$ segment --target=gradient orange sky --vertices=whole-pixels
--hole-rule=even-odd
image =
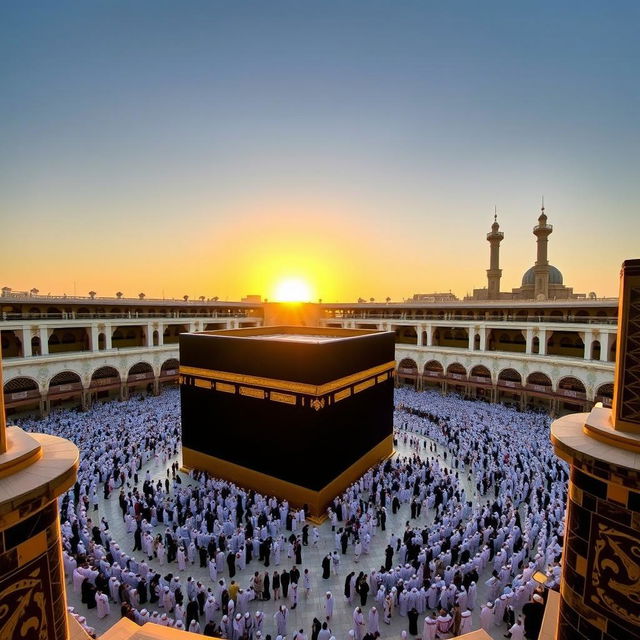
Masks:
[[[463,3],[455,8],[427,2],[336,3],[189,3],[185,6],[143,1],[90,6],[67,3],[4,4],[0,18],[0,56],[7,99],[1,102],[0,207],[4,229],[0,238],[0,286],[40,292],[138,296],[159,297],[206,296],[234,300],[251,293],[273,298],[278,281],[291,276],[309,281],[313,300],[402,299],[415,293],[451,290],[460,297],[485,284],[490,249],[484,237],[491,227],[494,203],[505,238],[501,248],[502,290],[519,286],[522,274],[536,260],[533,231],[543,193],[551,225],[549,258],[576,292],[617,295],[618,269],[623,259],[638,257],[640,230],[640,125],[638,120],[640,48],[633,26],[640,17],[637,3],[537,5]]]

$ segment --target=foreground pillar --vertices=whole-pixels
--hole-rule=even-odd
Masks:
[[[640,640],[640,260],[632,260],[623,264],[619,308],[618,341],[613,409],[595,407],[590,413],[572,414],[555,421],[551,428],[551,437],[556,453],[571,465],[563,560],[557,640]]]
[[[4,407],[0,401],[0,639],[7,640],[34,638],[41,640],[64,640],[67,636],[66,604],[57,498],[75,483],[78,464],[78,449],[70,441],[44,434],[29,434],[16,427],[6,428]],[[0,361],[0,390],[2,385]]]

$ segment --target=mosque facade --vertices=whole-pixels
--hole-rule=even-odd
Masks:
[[[321,326],[385,330],[395,343],[395,382],[422,388],[430,386],[474,398],[538,407],[560,414],[583,410],[554,421],[550,435],[557,454],[570,464],[569,495],[560,593],[549,592],[541,638],[598,640],[640,638],[640,623],[637,612],[638,543],[640,420],[640,385],[638,381],[640,332],[640,261],[625,262],[618,319],[618,301],[577,298],[550,299],[552,269],[539,258],[546,255],[546,244],[538,246],[538,259],[530,274],[534,299],[442,301],[376,305],[372,303],[316,305],[304,316]],[[2,346],[6,372],[3,397],[10,411],[32,410],[46,413],[55,406],[87,406],[102,399],[126,396],[137,389],[156,394],[162,384],[174,384],[179,376],[177,337],[190,329],[256,327],[271,324],[263,306],[255,303],[201,303],[89,299],[52,299],[35,294],[15,295],[5,290],[2,300]],[[4,596],[24,603],[14,586],[26,587],[47,610],[37,618],[39,638],[87,638],[65,612],[56,498],[73,484],[78,464],[78,450],[71,443],[51,436],[29,436],[16,429],[8,431],[0,421],[0,474],[12,476],[4,485],[0,539],[6,559],[0,579]],[[134,628],[119,637],[179,637],[171,630]],[[4,637],[20,637],[13,618],[2,621]],[[499,263],[492,262],[491,290],[499,294]],[[547,240],[546,220],[541,215],[539,227]],[[122,624],[116,624],[112,638],[121,632]],[[488,637],[479,630],[469,637]],[[31,518],[43,526],[34,529]]]
[[[548,245],[549,237],[553,231],[553,226],[547,223],[548,218],[543,203],[538,220],[538,224],[534,226],[533,233],[537,241],[536,260],[533,266],[527,269],[523,275],[520,287],[513,288],[511,292],[500,292],[500,285],[502,273],[499,264],[500,243],[504,240],[504,234],[500,229],[496,214],[487,239],[490,245],[490,264],[487,273],[487,287],[473,290],[473,294],[466,300],[536,300],[534,301],[584,299],[587,295],[574,293],[573,288],[565,286],[563,276],[560,270],[549,262],[548,255]]]
[[[453,391],[469,397],[539,408],[556,413],[590,409],[598,401],[610,406],[612,400],[618,308],[617,298],[600,299],[575,293],[563,283],[562,273],[547,260],[548,238],[552,231],[543,208],[534,231],[537,239],[537,261],[523,275],[522,286],[506,293],[500,290],[499,246],[504,236],[496,219],[487,238],[490,244],[490,267],[487,271],[488,288],[475,290],[472,296],[461,301],[450,295],[425,295],[402,301],[309,304],[295,324],[340,328],[391,331],[396,335],[396,382],[422,388],[433,385],[445,393]],[[276,304],[256,301],[222,302],[216,299],[172,300],[117,296],[43,296],[35,289],[17,293],[5,286],[0,297],[0,326],[5,374],[4,394],[9,414],[28,411],[45,414],[54,406],[88,407],[94,402],[114,397],[125,398],[133,391],[159,392],[161,385],[177,384],[179,372],[178,340],[180,333],[256,327],[283,322]]]

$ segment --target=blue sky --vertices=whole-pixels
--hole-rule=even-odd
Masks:
[[[495,203],[503,230],[503,289],[515,286],[536,255],[532,230],[543,193],[551,224],[550,257],[577,290],[616,294],[618,266],[624,258],[636,257],[639,237],[640,91],[638,80],[640,4],[593,2],[139,2],[5,2],[0,10],[0,68],[4,84],[0,104],[0,208],[5,229],[0,260],[5,285],[69,293],[71,284],[109,296],[116,290],[235,297],[251,292],[267,294],[274,278],[300,276],[316,282],[317,295],[329,299],[404,297],[416,291],[452,289],[459,294],[484,284],[488,258],[487,233]],[[166,270],[168,258],[181,268]]]

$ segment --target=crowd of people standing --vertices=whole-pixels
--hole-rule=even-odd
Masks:
[[[302,600],[309,619],[311,640],[342,639],[342,629],[349,627],[343,640],[371,640],[394,629],[425,639],[457,636],[478,627],[519,637],[536,638],[544,608],[544,592],[532,578],[535,571],[549,571],[552,588],[559,579],[567,473],[566,466],[554,457],[548,437],[549,417],[432,393],[397,389],[395,420],[398,455],[370,469],[331,504],[326,522],[319,526],[309,522],[303,509],[196,471],[187,476],[179,471],[180,423],[178,393],[169,390],[160,396],[98,405],[87,412],[59,411],[42,420],[23,420],[22,427],[68,437],[80,447],[81,459],[77,484],[60,499],[65,569],[71,589],[88,610],[74,612],[90,632],[92,617],[114,616],[111,607],[140,624],[149,622],[233,640],[292,636],[306,640],[305,630],[289,628],[291,614]],[[115,501],[126,538],[114,539],[104,506]],[[322,589],[323,581],[335,582],[343,567],[355,568],[345,576],[343,594]],[[322,590],[322,606],[310,611],[311,590]],[[314,567],[306,559],[306,555],[322,557]]]

